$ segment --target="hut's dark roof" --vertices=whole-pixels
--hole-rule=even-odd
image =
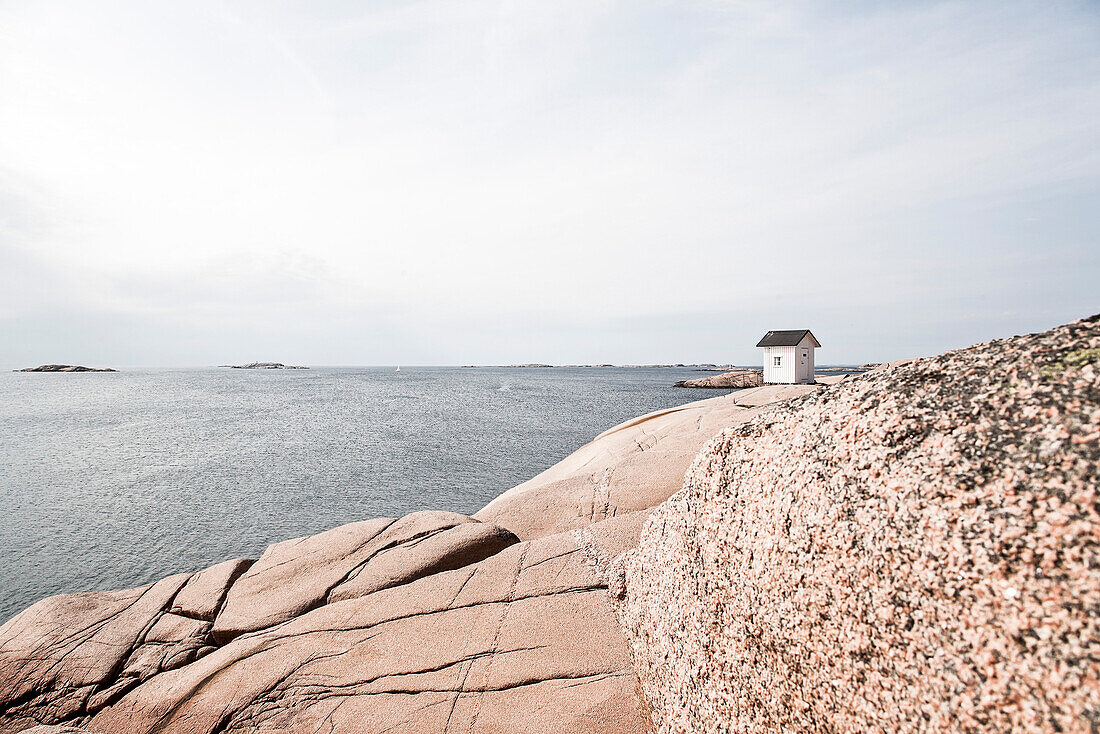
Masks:
[[[761,347],[796,346],[801,342],[806,335],[809,335],[816,347],[822,346],[807,328],[802,330],[781,330],[769,331],[759,342],[756,346]]]

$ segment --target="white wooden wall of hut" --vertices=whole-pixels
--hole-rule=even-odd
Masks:
[[[764,382],[788,384],[796,381],[795,347],[764,347]],[[780,363],[778,367],[774,365],[776,356],[780,358]]]

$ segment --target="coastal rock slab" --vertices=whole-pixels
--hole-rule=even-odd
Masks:
[[[234,559],[219,564],[194,574],[181,589],[172,602],[171,613],[212,622],[223,604],[230,588],[239,577],[253,564],[255,559]]]
[[[819,388],[813,385],[779,385],[745,390],[652,413],[626,422],[608,430],[558,464],[499,496],[473,517],[506,528],[524,540],[586,527],[611,516],[653,508],[681,488],[684,473],[696,455],[714,435],[726,427],[750,420],[776,402],[800,396]]]
[[[1096,732],[1100,718],[1100,316],[1039,334],[998,341],[854,378],[781,406],[761,418],[723,433],[697,458],[682,490],[653,512],[637,549],[623,556],[611,585],[653,722],[660,732],[832,731]]]
[[[17,731],[40,722],[55,723],[89,712],[94,712],[139,682],[139,676],[128,670],[128,665],[139,656],[151,629],[167,611],[175,595],[191,577],[183,573],[143,587],[122,591],[60,595],[39,602],[0,626],[0,730]]]
[[[416,537],[411,541],[391,546],[378,553],[332,590],[328,596],[330,602],[359,597],[387,588],[399,586],[432,574],[457,569],[484,559],[519,541],[511,532],[490,524],[467,519],[442,531]]]
[[[86,723],[94,731],[211,734],[218,732],[305,731],[506,733],[536,731],[642,734],[645,722],[635,695],[635,680],[624,641],[613,613],[600,562],[635,544],[645,514],[616,518],[579,533],[567,533],[513,545],[480,562],[314,609],[282,625],[240,637],[186,667],[155,676]]]
[[[213,628],[214,639],[223,644],[242,633],[260,630],[289,620],[332,601],[368,594],[390,586],[397,586],[436,572],[457,568],[483,559],[519,541],[512,533],[456,513],[424,510],[398,519],[384,518],[348,524],[316,535],[273,544],[233,585]]]

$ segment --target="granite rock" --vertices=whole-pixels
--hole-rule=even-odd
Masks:
[[[155,675],[79,722],[93,732],[151,732],[199,734],[281,731],[431,732],[487,732],[547,731],[642,734],[645,724],[635,692],[636,682],[606,588],[605,563],[636,542],[645,513],[617,517],[581,531],[515,544],[480,562],[315,608],[281,624],[238,637],[188,665]]]
[[[731,389],[763,387],[763,371],[754,369],[740,369],[706,377],[675,382],[674,387],[689,388]]]
[[[993,342],[933,358],[890,365],[787,403],[716,438],[693,463],[682,490],[651,514],[638,547],[617,560],[610,583],[654,728],[661,732],[1096,732],[1100,720],[1100,316],[1042,333]]]
[[[194,574],[181,574],[138,589],[58,596],[40,602],[0,627],[0,732],[16,732],[41,723],[100,733],[318,731],[393,732],[644,732],[644,725],[626,647],[607,595],[605,571],[611,559],[636,544],[645,512],[621,515],[580,530],[520,543],[508,532],[453,513],[417,513],[402,519],[370,522],[275,546],[258,561],[231,561]],[[237,595],[237,620],[248,607],[257,613],[256,629],[218,640],[212,631],[232,608],[223,598]],[[330,587],[343,591],[339,598],[317,592]]]
[[[284,622],[330,602],[370,593],[391,586],[397,586],[439,571],[457,568],[483,559],[518,541],[510,532],[456,513],[424,510],[399,519],[383,518],[349,524],[309,537],[273,544],[233,585],[212,629],[214,639],[222,644],[244,632],[250,632]]]
[[[146,648],[147,633],[170,608],[173,598],[191,576],[183,573],[134,590],[63,595],[38,602],[0,627],[0,731],[16,731],[36,723],[56,723],[95,712],[147,678],[150,652]],[[168,663],[182,664],[199,656],[190,632],[172,646],[150,642]],[[132,658],[146,660],[138,672],[128,665]]]
[[[609,517],[654,507],[681,488],[685,471],[708,440],[723,428],[749,420],[776,403],[814,391],[815,385],[777,385],[745,390],[644,415],[611,428],[561,462],[524,483],[501,494],[473,517],[508,529],[524,540],[584,527]]]

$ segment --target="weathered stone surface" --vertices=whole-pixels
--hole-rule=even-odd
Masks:
[[[230,586],[254,563],[254,559],[234,559],[216,565],[193,575],[174,598],[171,610],[172,613],[212,622],[224,602]]]
[[[718,437],[693,464],[682,490],[652,513],[638,549],[627,554],[611,580],[646,699],[660,732],[835,731],[1096,732],[1100,717],[1100,316],[1045,333],[1003,340],[875,372],[804,397]]]
[[[874,372],[879,372],[888,370],[894,368],[907,365],[917,361],[916,358],[906,358],[908,359],[897,360],[876,365],[870,368],[869,371]]]
[[[692,388],[723,389],[750,388],[763,386],[763,371],[754,369],[739,369],[715,375],[676,382],[673,387]]]
[[[125,591],[71,594],[52,597],[35,604],[0,627],[0,724],[6,731],[16,731],[39,722],[55,723],[98,709],[138,682],[137,677],[124,673],[129,661],[139,655],[149,631],[171,604],[173,598],[190,576],[182,573],[140,588]]]
[[[398,519],[384,518],[349,524],[310,537],[295,539],[272,545],[233,585],[212,630],[215,640],[222,644],[242,633],[262,629],[284,622],[329,602],[401,584],[437,571],[455,568],[487,557],[519,540],[511,534],[456,513],[424,511]],[[467,524],[483,526],[475,530],[461,527]]]
[[[760,407],[819,389],[812,385],[786,385],[754,388],[645,415],[612,428],[553,467],[522,484],[503,493],[473,517],[508,529],[524,540],[580,528],[614,515],[652,508],[681,488],[685,470],[705,443],[723,428],[749,420],[761,412]]]
[[[511,532],[490,524],[473,521],[466,521],[441,531],[418,537],[411,541],[387,548],[373,556],[370,561],[333,589],[328,598],[330,602],[353,598],[411,582],[428,575],[456,569],[484,559],[517,542],[518,538]]]
[[[121,673],[121,677],[131,683],[143,681],[160,672],[177,668],[191,662],[212,649],[210,635],[211,623],[168,613],[160,616],[147,632],[141,644],[128,657]]]
[[[242,636],[185,668],[156,676],[89,721],[90,728],[106,732],[145,731],[202,733],[245,731],[345,731],[372,732],[477,731],[642,732],[643,725],[634,692],[635,681],[596,558],[612,555],[634,543],[642,518],[623,517],[590,529],[586,535],[568,533],[514,545],[479,563],[324,606],[271,629]]]

